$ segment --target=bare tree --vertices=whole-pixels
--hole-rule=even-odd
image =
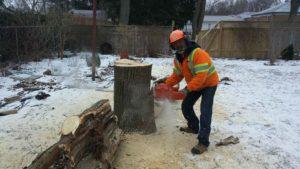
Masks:
[[[203,20],[204,18],[205,10],[206,0],[197,0],[195,6],[196,7],[194,13],[192,25],[192,40],[195,40],[197,34],[201,31],[202,27]]]
[[[8,7],[11,6],[13,4],[13,0],[0,0],[0,7],[1,7],[7,11],[10,12],[15,12],[13,10]]]
[[[290,2],[291,4],[289,17],[287,22],[273,20],[274,16],[272,14],[271,27],[270,33],[271,41],[271,52],[270,61],[270,65],[274,65],[275,62],[279,54],[280,53],[276,52],[275,45],[278,40],[277,38],[277,41],[273,35],[280,31],[280,26],[284,25],[288,25],[288,29],[289,43],[292,44],[294,39],[293,34],[294,27],[293,22],[294,17],[297,15],[300,5],[300,1],[298,0],[291,0]]]
[[[42,0],[21,0],[19,1],[15,1],[15,4],[20,8],[27,10],[36,11],[34,10],[39,10],[41,3],[42,5]]]
[[[289,18],[289,21],[292,21],[295,16],[297,15],[300,5],[300,1],[298,0],[291,0],[291,6]]]
[[[207,14],[214,15],[223,15],[238,14],[244,12],[256,12],[261,11],[270,7],[270,6],[278,4],[282,2],[281,0],[250,0],[252,1],[246,0],[225,0],[227,1],[221,0],[212,0],[207,2],[210,4],[207,7],[207,11],[206,9]]]
[[[121,0],[121,4],[120,19],[120,24],[128,25],[127,24],[129,23],[130,9],[130,0]]]
[[[96,17],[96,13],[97,1],[95,0],[93,0],[93,19],[92,36],[92,80],[95,81],[96,67],[96,36],[97,32]]]

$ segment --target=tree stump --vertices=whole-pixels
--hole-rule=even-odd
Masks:
[[[140,131],[146,133],[152,133],[156,131],[156,128],[154,116],[154,100],[153,95],[150,89],[151,75],[152,64],[147,64],[141,63],[126,59],[117,60],[114,67],[115,84],[114,82],[114,111],[118,118],[119,126],[123,131],[128,132]]]

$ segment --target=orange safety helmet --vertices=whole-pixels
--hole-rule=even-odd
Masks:
[[[169,39],[169,43],[171,44],[176,41],[181,39],[185,38],[184,33],[183,31],[179,30],[175,30],[171,32]]]

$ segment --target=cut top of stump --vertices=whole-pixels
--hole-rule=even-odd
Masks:
[[[115,61],[115,66],[124,67],[138,67],[151,66],[151,64],[142,63],[137,61],[126,59],[122,59]]]

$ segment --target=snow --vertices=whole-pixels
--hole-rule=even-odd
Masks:
[[[300,134],[299,130],[300,120],[299,112],[300,90],[299,84],[300,80],[300,61],[278,61],[276,66],[267,66],[268,61],[215,59],[214,62],[221,77],[229,77],[234,82],[226,82],[231,85],[220,84],[216,93],[211,138],[211,145],[208,152],[200,156],[194,156],[190,153],[190,149],[196,142],[195,137],[186,138],[186,135],[182,135],[176,130],[175,125],[184,126],[185,122],[182,117],[180,107],[180,102],[172,103],[170,109],[157,119],[159,132],[164,132],[164,135],[145,138],[129,135],[125,144],[121,146],[121,155],[117,159],[116,166],[122,168],[128,168],[131,164],[138,168],[148,167],[157,168],[249,168],[300,168],[300,155],[299,151],[300,139]],[[153,73],[162,77],[170,72],[172,63],[172,59],[162,60],[145,59],[153,63]],[[223,139],[231,135],[239,137],[240,143],[236,145],[232,145],[221,147],[214,146],[221,139]],[[139,150],[133,152],[137,142],[148,142],[145,144],[139,144]],[[157,152],[138,153],[150,148],[159,151]],[[199,101],[195,106],[196,111],[199,117]],[[160,122],[163,119],[172,119],[173,123],[167,121]],[[122,151],[130,152],[130,156],[122,154]],[[169,131],[168,125],[174,126]],[[148,165],[138,163],[141,161]],[[175,114],[179,114],[174,120]],[[185,85],[183,81],[181,88]],[[126,165],[127,159],[130,162]],[[161,148],[165,152],[160,152]],[[177,161],[173,164],[171,161]],[[169,159],[170,163],[166,163]],[[131,142],[127,140],[134,140]],[[156,157],[154,160],[152,156]]]
[[[25,106],[14,115],[4,116],[0,117],[0,121],[1,125],[0,130],[0,168],[16,169],[28,166],[36,156],[54,143],[58,141],[60,136],[60,128],[63,122],[66,117],[78,114],[96,102],[101,99],[107,99],[112,100],[112,92],[95,91],[95,88],[106,86],[114,75],[109,75],[102,77],[104,81],[98,80],[93,82],[90,77],[85,77],[91,72],[86,63],[85,58],[92,55],[88,53],[81,53],[75,57],[60,59],[56,59],[52,60],[46,59],[39,62],[32,62],[22,65],[22,72],[12,71],[15,74],[11,77],[0,77],[0,100],[6,97],[16,96],[21,90],[19,89],[15,90],[12,86],[18,83],[18,80],[13,80],[12,77],[19,77],[26,78],[32,76],[42,75],[45,70],[49,69],[53,72],[53,76],[43,76],[36,81],[45,82],[55,82],[63,90],[55,90],[47,88],[43,91],[51,95],[48,99],[39,101],[33,98],[25,102]],[[102,66],[96,70],[100,74],[104,68],[113,63],[117,56],[101,55]],[[0,109],[0,111],[17,108],[22,104],[19,102],[14,102]],[[39,91],[26,93],[24,97],[35,96]],[[112,86],[107,87],[112,88]]]
[[[223,134],[228,133],[239,137],[242,143],[246,144],[246,151],[250,151],[254,154],[250,157],[257,157],[262,158],[256,162],[267,168],[273,168],[273,165],[288,168],[299,168],[300,164],[300,155],[299,151],[300,139],[300,131],[298,127],[300,124],[300,117],[298,114],[300,111],[300,89],[299,85],[300,79],[300,65],[299,61],[291,61],[287,62],[281,61],[275,66],[266,66],[264,61],[221,60],[217,60],[216,65],[222,77],[229,77],[235,81],[228,85],[220,85],[217,93],[216,100],[217,104],[222,105],[227,115],[221,124],[215,123],[213,124],[217,130],[222,130]]]
[[[211,145],[208,152],[200,156],[194,156],[190,154],[189,150],[196,141],[195,137],[186,136],[181,140],[177,140],[175,146],[185,146],[185,148],[175,148],[182,154],[176,154],[176,160],[181,160],[179,168],[243,168],[300,168],[300,131],[299,127],[300,123],[300,85],[300,61],[278,61],[275,66],[266,66],[267,61],[243,60],[213,59],[221,78],[228,77],[234,82],[226,82],[231,85],[220,84],[216,93],[211,138]],[[53,76],[43,76],[36,81],[49,82],[55,82],[60,89],[56,90],[47,88],[43,91],[51,95],[47,99],[39,101],[34,98],[26,101],[25,106],[19,110],[17,114],[0,117],[0,168],[17,169],[28,165],[36,156],[54,143],[59,140],[61,124],[66,117],[78,114],[100,99],[109,99],[113,107],[113,74],[104,74],[109,70],[108,66],[113,64],[117,57],[110,55],[101,55],[101,65],[96,71],[104,77],[93,82],[90,77],[86,77],[91,71],[84,60],[91,53],[79,53],[75,57],[51,60],[47,59],[22,65],[22,72],[13,71],[15,77],[25,77],[41,75],[47,68],[53,72]],[[143,58],[142,62],[153,63],[152,75],[156,77],[163,77],[169,75],[172,71],[172,58]],[[17,95],[21,90],[16,90],[11,87],[19,82],[11,77],[0,77],[0,100],[6,97]],[[162,116],[169,121],[165,122],[161,119],[157,119],[162,126],[168,128],[168,125],[184,125],[185,121],[181,118],[171,117],[181,114],[180,107],[180,102],[174,102],[170,108],[177,112]],[[241,138],[239,144],[221,147],[215,147],[216,142],[231,135]],[[183,137],[179,134],[170,134],[164,135],[165,130],[158,132],[154,138],[146,137],[149,142],[145,146],[152,140],[156,142],[162,137],[166,139],[171,136],[170,141],[177,137]],[[5,110],[20,106],[20,103],[16,102],[8,105],[0,109]],[[35,96],[39,91],[24,94],[27,96]],[[197,101],[195,108],[199,114],[199,105]],[[143,136],[136,136],[141,140],[145,141]],[[181,82],[181,88],[185,87],[185,82]],[[158,144],[156,148],[161,148]],[[176,133],[178,130],[171,131]]]
[[[291,5],[290,1],[286,1],[286,2],[278,4],[278,5],[273,6],[268,9],[258,12],[252,15],[252,16],[256,17],[263,16],[268,15],[266,16],[270,15],[283,14],[283,13],[287,15],[290,13]],[[298,13],[300,13],[300,9],[298,9]]]
[[[2,100],[6,97],[10,97],[14,95],[17,91],[13,91],[10,89],[12,85],[18,84],[16,83],[18,82],[14,82],[13,79],[6,77],[1,77],[0,86],[0,91],[1,95],[0,96],[0,100]]]
[[[103,99],[112,99],[112,93],[97,92],[97,91],[89,89],[64,89],[49,93],[51,96],[45,100],[41,101],[35,100],[30,100],[30,102],[15,115],[4,116],[0,118],[1,123],[0,136],[0,148],[1,150],[0,155],[1,163],[0,168],[22,168],[29,164],[35,157],[37,155],[59,140],[60,134],[60,128],[65,118],[74,115],[79,114],[98,100]]]

